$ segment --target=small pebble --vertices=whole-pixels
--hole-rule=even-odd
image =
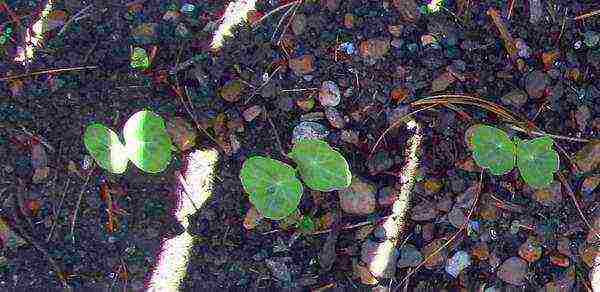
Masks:
[[[527,263],[522,259],[518,257],[511,257],[504,261],[497,272],[497,276],[502,280],[507,283],[518,286],[525,284],[525,277],[528,267]]]
[[[448,260],[445,267],[445,271],[453,277],[455,278],[466,268],[472,264],[470,256],[467,252],[463,251],[458,251],[450,258]]]
[[[353,145],[357,145],[359,142],[359,136],[357,132],[353,130],[343,130],[341,133],[340,138],[343,142],[348,143]]]
[[[533,197],[535,200],[545,206],[551,207],[556,206],[562,203],[562,197],[563,197],[561,185],[560,183],[555,181],[550,186],[540,189],[538,189],[534,192]]]
[[[293,140],[294,142],[298,141],[302,139],[318,139],[325,140],[329,134],[329,132],[326,127],[320,124],[315,122],[311,122],[307,121],[308,122],[302,122],[296,126],[293,130]]]
[[[361,42],[359,47],[360,55],[365,58],[377,59],[382,57],[389,51],[390,47],[390,41],[386,39],[370,39]]]
[[[376,204],[376,200],[375,196],[376,192],[376,188],[371,184],[355,176],[352,179],[351,185],[346,189],[338,191],[340,201],[340,205],[343,211],[349,214],[360,215],[369,215],[375,211]]]
[[[600,34],[596,33],[598,32],[590,31],[586,31],[584,34],[584,40],[583,42],[589,47],[593,47],[597,45],[600,41]]]
[[[346,123],[344,119],[338,111],[331,107],[327,107],[325,110],[325,115],[330,124],[335,128],[339,129],[343,129],[344,128]]]
[[[432,220],[436,218],[438,214],[438,212],[434,207],[432,202],[428,201],[421,201],[423,202],[419,203],[411,209],[411,218],[412,220],[421,222],[422,221],[428,221]]]
[[[423,260],[423,256],[421,254],[413,245],[409,244],[405,244],[402,248],[399,249],[399,257],[397,261],[397,268],[415,267]]]
[[[522,90],[518,89],[515,89],[505,95],[501,98],[502,102],[507,105],[511,105],[517,108],[519,108],[523,106],[527,101],[528,97],[527,93]]]
[[[262,112],[262,107],[258,105],[254,105],[245,110],[242,114],[244,118],[247,122],[250,122],[260,115]]]
[[[286,264],[280,259],[272,260],[274,259],[267,259],[266,262],[272,273],[275,278],[282,282],[287,283],[291,282],[291,274]]]
[[[336,83],[332,81],[324,81],[321,86],[318,97],[320,104],[325,107],[335,107],[340,103],[341,99],[341,94],[339,89]]]
[[[294,73],[299,76],[305,75],[310,73],[314,71],[313,62],[314,64],[314,58],[312,55],[308,54],[299,57],[290,59],[289,62],[289,66]]]
[[[538,99],[542,97],[547,86],[548,82],[546,74],[541,71],[537,70],[530,73],[526,78],[526,90],[530,97]]]
[[[541,257],[542,251],[542,247],[539,241],[533,237],[529,237],[526,242],[521,245],[518,252],[519,256],[527,261],[527,262],[532,263],[540,259]]]
[[[448,219],[452,225],[456,228],[460,228],[466,221],[466,217],[462,209],[455,206],[450,212],[448,215]]]

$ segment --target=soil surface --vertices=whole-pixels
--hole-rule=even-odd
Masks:
[[[182,234],[184,228],[174,219],[176,174],[186,166],[185,158],[193,150],[213,148],[220,152],[212,196],[190,220],[194,243],[181,289],[188,292],[209,289],[283,289],[322,291],[363,289],[421,291],[503,291],[507,289],[581,291],[592,288],[590,277],[594,258],[600,258],[600,245],[589,228],[600,228],[600,146],[597,141],[600,136],[600,16],[589,13],[600,9],[596,0],[443,1],[440,8],[417,0],[353,0],[257,1],[256,9],[219,51],[210,49],[212,35],[229,1],[55,1],[48,28],[30,63],[18,60],[25,47],[26,32],[40,16],[46,1],[0,1],[0,221],[0,290],[62,289],[66,285],[77,290],[99,289],[143,291],[157,260],[163,240]],[[251,220],[251,204],[239,181],[240,168],[247,158],[258,154],[291,163],[284,154],[290,151],[299,126],[308,127],[344,155],[354,176],[368,186],[356,191],[358,199],[375,203],[372,213],[356,215],[341,207],[339,192],[305,191],[298,211],[316,222],[315,234],[298,232],[294,220]],[[124,175],[113,175],[95,165],[83,144],[84,128],[95,121],[120,130],[129,116],[142,109],[150,109],[169,121],[180,116],[197,134],[193,149],[177,152],[167,170],[157,175],[146,174],[131,165]],[[499,177],[484,171],[481,191],[477,191],[481,173],[472,156],[466,132],[471,126],[482,123],[496,126],[517,137],[530,138],[514,127],[551,134],[562,159],[553,186],[539,191],[528,187],[516,169]],[[393,126],[400,117],[420,108],[411,103],[440,93],[476,97],[505,108],[522,123],[504,121],[501,114],[481,107],[481,103],[440,105],[419,112],[412,117],[420,126],[422,143],[407,223],[394,249],[392,273],[374,280],[361,269],[371,257],[363,255],[366,243],[385,240],[376,227],[391,211],[391,206],[403,185],[400,173],[407,161],[407,142],[414,134],[403,124]],[[134,47],[144,48],[149,56],[149,68],[132,68],[131,53]],[[454,234],[459,235],[413,274],[415,265]],[[323,248],[334,245],[333,254]]]

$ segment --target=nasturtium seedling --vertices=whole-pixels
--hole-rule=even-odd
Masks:
[[[130,64],[133,69],[145,70],[149,68],[150,67],[150,63],[149,58],[145,49],[136,46],[131,54],[131,60]]]
[[[514,142],[510,140],[507,134],[502,130],[492,127],[484,125],[478,125],[471,139],[471,143],[473,146],[473,156],[476,162],[480,167],[489,169],[494,175],[501,175],[513,170],[515,163],[523,179],[527,184],[534,188],[543,188],[549,186],[553,181],[553,175],[559,168],[559,158],[558,154],[552,147],[554,142],[550,137],[546,136],[530,140],[522,140],[516,137]]]
[[[125,172],[129,159],[135,165],[142,170],[149,173],[157,173],[166,169],[171,160],[171,149],[172,145],[171,140],[166,130],[164,121],[161,117],[150,111],[140,111],[131,116],[126,122],[124,126],[124,131],[125,144],[122,144],[117,134],[111,129],[101,124],[95,123],[88,126],[84,134],[84,144],[89,153],[100,166],[110,172],[118,174]]]
[[[113,173],[120,174],[125,172],[129,158],[128,158],[126,149],[115,132],[109,128],[101,124],[96,123],[88,126],[84,134],[84,144],[90,154],[98,164],[101,167]]]
[[[279,220],[284,218],[295,212],[300,202],[303,191],[303,187],[301,182],[296,176],[296,170],[290,166],[274,159],[259,156],[255,156],[246,160],[243,165],[240,174],[240,178],[244,189],[249,195],[250,200],[261,214],[267,218]]]
[[[140,111],[130,117],[124,126],[123,133],[128,154],[129,159],[139,168],[144,171],[150,173],[159,173],[166,169],[171,160],[171,139],[167,132],[164,120],[156,114],[150,111]]]
[[[303,216],[297,224],[297,227],[300,232],[305,234],[309,234],[313,233],[316,229],[316,225],[314,221],[311,216]]]
[[[245,192],[249,194],[250,200],[261,214],[265,217],[278,220],[285,218],[297,211],[303,191],[302,181],[296,177],[296,169],[285,163],[267,157],[255,156],[245,160],[240,173],[240,179]],[[297,169],[306,185],[313,190],[327,191],[343,189],[350,185],[351,175],[348,164],[341,154],[330,147],[325,141],[317,140],[299,140],[288,155],[297,165]],[[311,222],[307,221],[301,227],[308,228]]]
[[[550,185],[553,181],[553,175],[559,168],[559,158],[558,153],[552,149],[553,141],[550,137],[545,136],[527,141],[517,139],[517,166],[525,182],[533,188],[542,188]]]
[[[502,175],[512,170],[515,165],[515,146],[508,136],[505,132],[497,128],[485,125],[479,125],[475,130],[470,141],[473,147],[473,158],[478,165],[483,168],[489,169],[492,174],[497,175]]]
[[[351,175],[348,163],[340,153],[329,146],[327,142],[321,140],[311,139],[299,140],[294,146],[289,156],[298,166],[298,170],[304,183],[311,189],[325,192],[329,191],[345,189],[350,185],[352,176]]]

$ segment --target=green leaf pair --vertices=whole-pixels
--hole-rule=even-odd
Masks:
[[[559,156],[553,148],[553,141],[550,137],[546,136],[529,140],[522,140],[516,137],[514,143],[505,132],[497,128],[485,125],[478,125],[473,134],[470,140],[473,147],[473,156],[475,161],[480,167],[489,169],[492,174],[497,175],[502,175],[512,170],[516,164],[524,181],[533,188],[542,188],[550,185],[553,181],[553,174],[559,169]]]
[[[84,136],[84,144],[89,153],[100,166],[112,173],[120,174],[125,172],[129,159],[137,167],[142,170],[149,173],[159,173],[166,169],[171,160],[171,140],[166,130],[164,120],[156,114],[150,111],[139,111],[130,117],[126,122],[123,128],[123,133],[125,144],[122,144],[117,134],[111,129],[99,123],[95,123],[87,126]]]
[[[267,157],[255,156],[245,160],[240,173],[240,178],[244,189],[249,195],[251,201],[263,216],[273,219],[282,219],[294,212],[297,208],[303,192],[303,185],[296,175],[296,169],[285,163]],[[297,169],[304,183],[311,189],[321,191],[329,191],[345,189],[350,185],[351,175],[348,163],[340,153],[329,146],[326,141],[316,140],[301,140],[296,143],[289,156],[297,165]]]

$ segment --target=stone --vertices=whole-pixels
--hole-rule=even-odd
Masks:
[[[412,220],[420,222],[425,221],[430,221],[434,219],[438,216],[438,212],[434,207],[433,202],[427,201],[422,201],[412,208],[410,212],[411,212],[411,218]]]
[[[225,100],[229,102],[236,102],[240,99],[245,86],[240,80],[230,80],[223,86],[219,92],[220,92],[221,97]]]
[[[293,142],[296,142],[302,139],[318,139],[325,140],[329,134],[329,132],[326,127],[318,123],[309,121],[305,121],[298,124],[293,130]]]
[[[446,262],[445,271],[453,277],[455,278],[466,268],[471,265],[472,261],[470,256],[467,252],[463,251],[458,251]]]
[[[423,259],[422,255],[412,244],[407,244],[399,249],[399,257],[396,264],[397,268],[416,267]]]
[[[360,215],[369,215],[375,211],[376,203],[376,197],[375,199],[376,189],[374,186],[358,177],[354,176],[352,179],[351,185],[347,188],[338,192],[341,207],[343,211],[349,214]]]
[[[289,66],[292,71],[297,75],[301,76],[302,75],[308,74],[314,71],[314,59],[313,55],[309,54],[306,54],[289,60]]]
[[[341,99],[341,94],[339,89],[336,83],[332,81],[324,81],[321,86],[318,97],[320,104],[325,107],[335,107],[340,103]]]
[[[524,105],[527,101],[528,100],[528,96],[526,92],[522,90],[518,89],[514,89],[508,93],[503,96],[502,96],[501,100],[504,104],[513,106],[517,108],[519,108]]]
[[[545,73],[539,70],[537,70],[530,73],[526,78],[525,82],[526,86],[526,90],[530,97],[537,99],[543,97],[546,88],[549,82],[547,77]]]
[[[526,262],[522,259],[518,257],[511,257],[504,261],[500,267],[497,272],[498,277],[505,282],[513,285],[520,286],[525,283],[525,277],[528,267]]]
[[[562,199],[563,193],[562,195],[561,183],[554,181],[550,186],[540,189],[538,189],[534,192],[533,197],[536,201],[545,206],[551,207],[556,206],[562,203]]]

